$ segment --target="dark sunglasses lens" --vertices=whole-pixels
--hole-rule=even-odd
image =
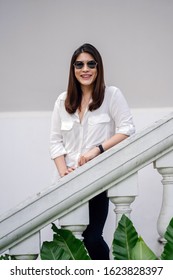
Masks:
[[[94,69],[96,67],[97,63],[94,61],[89,61],[87,64],[88,67],[92,69]]]
[[[93,60],[92,61],[88,61],[87,63],[87,67],[91,69],[97,68],[96,67],[97,63]],[[74,64],[75,68],[78,69],[82,69],[84,66],[84,62],[80,61],[76,61]]]
[[[84,65],[85,64],[81,61],[76,61],[74,64],[75,68],[78,69],[82,69],[82,68]]]

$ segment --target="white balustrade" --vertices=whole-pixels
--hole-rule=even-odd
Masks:
[[[130,138],[117,145],[73,172],[61,180],[57,184],[46,189],[0,216],[0,254],[9,250],[10,255],[15,255],[19,259],[36,259],[40,249],[40,244],[39,231],[52,222],[59,219],[60,226],[71,230],[78,238],[82,239],[82,234],[89,222],[87,201],[102,191],[107,191],[108,196],[115,206],[116,220],[116,225],[124,213],[130,218],[131,209],[130,206],[134,200],[138,193],[137,171],[154,161],[154,166],[163,177],[163,200],[160,215],[158,221],[158,231],[161,238],[164,242],[164,234],[167,226],[170,220],[173,216],[173,113]]]
[[[86,203],[81,206],[77,208],[69,213],[65,215],[61,218],[59,220],[59,224],[61,227],[72,231],[76,238],[83,240],[82,234],[83,232],[86,228],[89,223],[89,214],[88,203]]]
[[[40,232],[38,232],[36,233],[24,240],[19,243],[13,247],[9,249],[9,253],[10,255],[15,257],[15,259],[20,260],[33,260],[37,259],[38,255],[39,255],[41,246],[40,245]]]
[[[123,214],[130,218],[131,209],[130,207],[131,203],[135,200],[135,198],[138,194],[138,176],[137,172],[132,175],[126,178],[126,179],[115,185],[111,188],[108,190],[108,194],[107,194],[111,201],[115,206],[116,222],[116,227]]]
[[[162,204],[157,224],[157,229],[160,236],[159,241],[164,243],[165,242],[164,235],[167,227],[170,221],[173,216],[173,151],[171,151],[154,162],[154,166],[162,176],[163,177],[162,181],[163,187],[163,191]]]

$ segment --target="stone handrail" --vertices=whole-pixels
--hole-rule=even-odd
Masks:
[[[58,184],[51,186],[22,203],[15,208],[0,216],[0,253],[33,236],[41,230],[45,226],[69,213],[73,210],[85,204],[90,199],[105,190],[109,190],[114,186],[132,175],[145,166],[165,155],[173,150],[173,113],[168,116],[160,120],[149,127],[137,133],[99,156],[60,180]]]

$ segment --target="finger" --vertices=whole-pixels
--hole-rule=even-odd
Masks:
[[[78,166],[81,166],[81,156],[78,160]]]
[[[80,167],[83,163],[83,158],[82,155],[79,159],[78,163]]]
[[[84,165],[87,161],[85,157],[83,156],[81,156],[79,163],[80,166]]]
[[[70,173],[71,172],[75,170],[72,168],[68,168],[68,172]]]
[[[69,171],[67,169],[64,174],[64,176],[69,174]]]
[[[69,167],[68,170],[70,172],[74,171],[76,169],[74,165],[73,167]]]

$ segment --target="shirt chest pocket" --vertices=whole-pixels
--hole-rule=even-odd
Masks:
[[[71,121],[62,121],[61,124],[61,131],[65,131],[63,132],[67,131],[67,132],[71,130],[72,130],[73,126],[74,123]]]
[[[99,114],[101,115],[92,116],[88,118],[88,124],[87,143],[87,147],[90,146],[90,147],[98,144],[101,143],[107,139],[109,134],[110,126],[110,118],[108,114]]]
[[[67,148],[71,146],[72,146],[72,144],[75,140],[74,123],[73,121],[69,120],[65,120],[61,122],[61,133],[63,141],[64,146]]]
[[[93,116],[89,117],[88,122],[89,125],[91,126],[103,124],[103,125],[106,124],[110,122],[110,118],[108,114],[99,114],[101,115]]]

